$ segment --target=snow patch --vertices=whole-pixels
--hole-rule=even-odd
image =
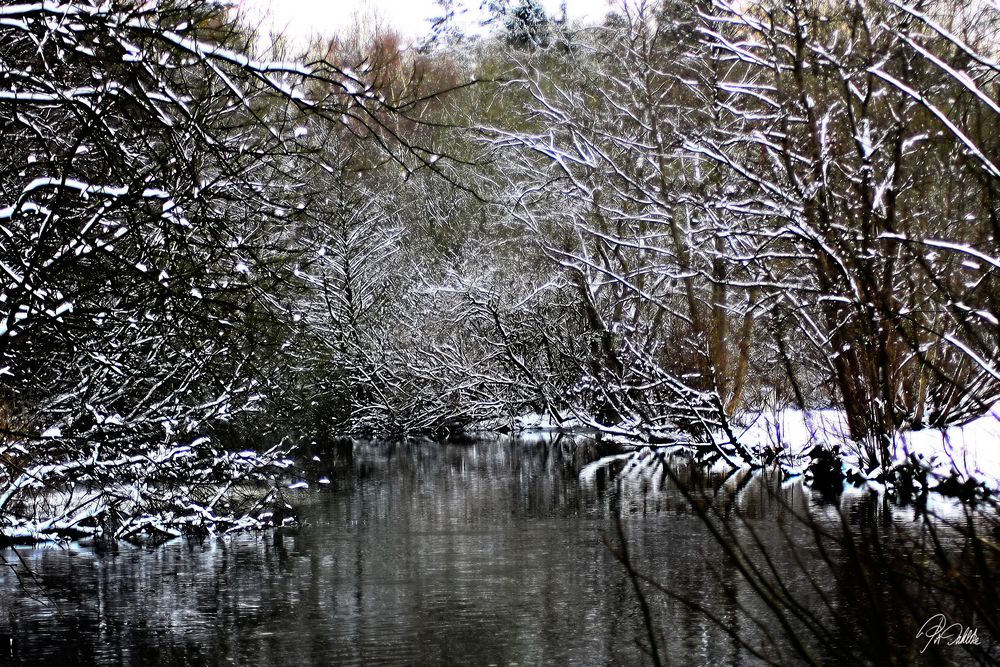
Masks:
[[[962,480],[973,479],[995,489],[1000,489],[1000,402],[987,413],[965,424],[942,429],[925,429],[898,433],[894,438],[894,463],[901,464],[907,462],[911,456],[928,468],[931,474],[940,478],[954,476]],[[740,443],[756,454],[777,450],[792,468],[800,464],[813,446],[838,447],[845,453],[845,466],[862,469],[857,454],[858,445],[850,437],[846,415],[840,410],[811,410],[785,409],[751,414],[739,420],[744,426],[734,428],[734,434]],[[882,470],[862,473],[865,478],[875,478]]]

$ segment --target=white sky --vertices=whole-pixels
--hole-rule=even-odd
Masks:
[[[430,25],[428,19],[441,13],[433,0],[237,0],[253,19],[262,18],[261,26],[267,31],[283,32],[295,40],[305,40],[315,34],[332,34],[352,24],[358,13],[364,16],[377,15],[404,37],[417,38],[427,33]],[[609,0],[565,0],[569,17],[572,21],[599,22],[608,11]],[[479,0],[459,0],[470,11],[465,23],[474,27],[479,15]],[[561,15],[559,0],[541,0],[551,18]]]

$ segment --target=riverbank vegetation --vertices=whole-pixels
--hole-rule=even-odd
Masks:
[[[582,483],[615,489],[608,495],[617,518],[605,540],[628,574],[643,622],[636,624],[637,642],[652,665],[670,664],[697,655],[695,662],[737,664],[962,664],[995,665],[999,660],[996,613],[1000,592],[994,572],[998,554],[994,544],[1000,528],[995,505],[962,502],[936,495],[892,499],[874,489],[788,480],[775,469],[758,470],[707,469],[688,458],[646,448],[618,457],[609,457],[589,465]],[[710,534],[694,567],[657,563],[641,536],[645,520],[668,522],[688,511],[697,516],[696,524]],[[706,631],[721,633],[737,646],[720,657],[703,655],[718,648],[706,639]],[[700,530],[676,530],[678,550]],[[681,511],[670,507],[679,495]]]
[[[290,462],[285,435],[457,433],[468,428],[505,428],[527,413],[596,430],[629,443],[684,444],[734,468],[774,463],[896,486],[952,488],[968,497],[992,493],[979,468],[952,467],[948,439],[922,453],[945,462],[928,481],[900,433],[955,428],[984,415],[999,401],[1000,112],[996,37],[1000,15],[989,3],[858,1],[839,7],[810,0],[625,2],[596,27],[550,18],[531,0],[492,4],[494,33],[465,37],[446,14],[428,44],[410,48],[386,29],[343,35],[301,49],[278,40],[267,48],[226,6],[200,0],[152,4],[124,1],[9,5],[0,9],[0,487],[3,535],[17,539],[101,533],[125,538],[268,525],[276,515],[270,499]],[[835,443],[815,431],[796,452],[748,435],[755,422],[780,423],[789,414],[834,414],[843,428]],[[977,443],[990,466],[1000,458],[994,441]]]

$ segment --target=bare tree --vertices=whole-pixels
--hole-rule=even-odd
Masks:
[[[763,282],[778,286],[780,299],[828,366],[828,375],[844,406],[853,437],[867,443],[870,465],[889,462],[891,433],[901,426],[940,425],[977,414],[997,398],[996,376],[981,361],[995,355],[996,343],[989,303],[995,290],[989,268],[964,264],[959,252],[933,252],[925,243],[977,247],[991,239],[991,178],[972,174],[990,168],[969,136],[929,101],[945,98],[972,123],[993,122],[989,100],[966,86],[966,76],[932,54],[929,48],[969,62],[967,57],[906,7],[862,2],[851,3],[846,12],[835,16],[824,3],[798,2],[715,3],[701,30],[707,43],[728,72],[716,85],[716,106],[721,122],[688,141],[689,149],[722,165],[742,182],[741,197],[719,202],[736,215],[746,233],[767,241],[760,246],[789,261],[764,263]],[[933,3],[935,12],[959,21],[961,11],[944,3]]]
[[[298,268],[310,191],[300,177],[313,159],[299,132],[306,118],[336,124],[398,165],[427,165],[427,152],[400,141],[407,108],[358,75],[325,58],[305,64],[251,56],[251,38],[216,3],[193,0],[161,6],[86,2],[9,5],[0,10],[0,118],[5,136],[0,209],[0,388],[5,409],[22,416],[7,423],[0,507],[7,536],[110,530],[121,536],[179,528],[224,529],[268,522],[257,493],[245,504],[231,491],[234,480],[267,482],[285,462],[281,451],[231,453],[209,436],[219,427],[252,413],[292,385],[290,344],[299,330],[292,307],[308,285]]]

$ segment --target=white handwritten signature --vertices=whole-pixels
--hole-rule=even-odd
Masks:
[[[949,646],[964,645],[980,645],[980,640],[977,633],[977,629],[971,627],[967,628],[959,623],[950,623],[944,614],[935,614],[926,621],[918,632],[915,638],[926,637],[928,641],[920,652],[924,653],[931,644],[937,645],[943,643]]]

